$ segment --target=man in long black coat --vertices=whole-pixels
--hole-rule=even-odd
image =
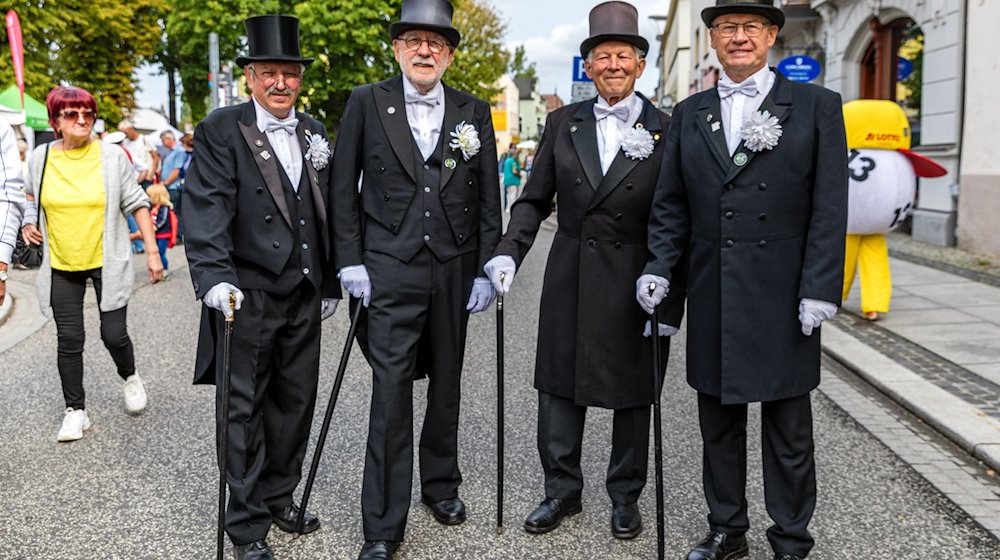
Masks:
[[[841,297],[847,209],[847,153],[840,95],[820,87],[791,82],[767,66],[767,54],[785,18],[770,0],[721,1],[701,13],[725,73],[718,87],[692,96],[675,107],[650,222],[649,244],[654,256],[645,269],[644,283],[653,280],[660,286],[652,297],[640,289],[636,298],[649,308],[667,291],[685,290],[685,284],[671,276],[671,267],[685,254],[691,269],[686,285],[688,301],[688,382],[698,391],[699,417],[704,444],[703,483],[709,510],[709,536],[692,550],[688,560],[740,558],[747,554],[746,451],[747,402],[761,401],[764,479],[767,510],[775,524],[766,531],[777,560],[805,558],[814,543],[806,528],[815,506],[816,494],[810,391],[818,385],[820,372],[820,324],[835,313]]]
[[[251,102],[214,111],[196,127],[196,156],[188,172],[184,192],[186,253],[196,295],[204,301],[194,383],[217,383],[217,426],[229,422],[227,477],[231,496],[226,513],[226,530],[235,546],[237,559],[257,560],[273,558],[265,539],[272,521],[285,531],[294,531],[299,509],[291,499],[299,480],[313,415],[318,379],[321,317],[332,315],[341,292],[332,267],[332,249],[328,233],[330,153],[323,124],[293,109],[306,64],[313,60],[299,56],[297,19],[285,16],[260,16],[246,20],[250,56],[237,58],[252,91]],[[229,304],[230,293],[235,295],[237,313],[232,340],[230,418],[221,418],[222,334],[225,316],[232,314]],[[319,519],[307,513],[303,533],[318,529]]]
[[[650,318],[633,300],[635,281],[650,255],[646,245],[646,226],[670,119],[634,90],[635,80],[642,74],[648,42],[637,34],[637,9],[624,2],[608,2],[595,7],[590,14],[591,35],[580,48],[598,91],[597,98],[560,108],[549,116],[525,191],[513,206],[508,228],[486,269],[499,293],[508,291],[516,270],[531,247],[541,222],[552,213],[554,197],[558,196],[558,229],[550,249],[541,298],[534,384],[539,393],[538,448],[545,475],[545,501],[524,521],[527,532],[544,533],[556,528],[563,518],[581,511],[582,476],[580,458],[587,406],[614,409],[612,452],[605,485],[612,502],[611,529],[615,538],[635,538],[642,528],[637,502],[646,480],[651,403],[655,400],[651,342],[642,336]],[[683,313],[683,293],[677,292],[664,307],[662,335],[674,333]],[[661,356],[667,357],[670,338],[660,337]]]
[[[349,293],[367,306],[367,355],[373,370],[372,399],[362,497],[362,512],[365,541],[359,558],[370,560],[391,558],[404,535],[410,501],[413,461],[413,378],[419,373],[428,377],[427,407],[419,449],[422,500],[441,524],[452,525],[464,522],[467,513],[457,491],[462,480],[456,456],[461,376],[469,312],[483,311],[494,298],[492,285],[481,271],[499,237],[501,224],[495,142],[489,104],[440,82],[462,37],[451,25],[453,8],[449,0],[405,0],[400,21],[390,25],[390,36],[403,76],[355,88],[346,106],[334,154],[335,238],[339,275]]]

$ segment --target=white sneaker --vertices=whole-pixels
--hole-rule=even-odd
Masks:
[[[126,410],[131,414],[139,414],[144,410],[147,404],[147,397],[143,382],[137,373],[128,377],[125,381],[123,390]]]
[[[63,423],[57,435],[57,441],[64,442],[79,440],[83,437],[83,431],[91,429],[91,424],[87,412],[81,409],[66,408]]]

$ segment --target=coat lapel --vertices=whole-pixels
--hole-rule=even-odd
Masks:
[[[265,134],[258,129],[256,123],[256,116],[253,101],[245,104],[239,125],[241,132],[262,177],[266,186],[286,223],[291,227],[291,219],[288,207],[283,193],[279,174],[277,157]]]
[[[417,183],[417,178],[414,163],[412,135],[407,118],[403,92],[402,77],[398,77],[373,88],[373,93],[377,110],[387,137],[397,158],[406,171],[413,182]]]
[[[781,73],[775,71],[775,81],[772,89],[761,104],[760,111],[767,111],[778,118],[778,124],[782,124],[788,116],[791,103],[791,92],[787,86],[788,81]],[[760,152],[755,152],[747,149],[742,141],[734,152],[733,161],[743,153],[747,159],[743,165],[732,165],[728,171],[724,182],[729,182],[751,163]]]
[[[573,123],[570,128],[571,135],[578,159],[584,169],[591,188],[596,190],[602,181],[602,172],[600,164],[600,157],[597,144],[596,121],[593,111],[593,106],[596,101],[596,96],[593,102],[583,103],[577,111],[573,118]]]
[[[712,152],[721,167],[728,171],[734,164],[729,156],[722,121],[721,104],[717,91],[713,91],[703,96],[702,104],[697,113],[696,119],[698,127],[707,141],[713,148]]]
[[[298,114],[299,122],[296,129],[303,158],[303,165],[302,172],[307,175],[313,198],[317,217],[321,226],[320,230],[325,232],[325,226],[327,218],[325,203],[325,199],[319,186],[319,174],[312,162],[307,156],[310,144],[309,142],[315,134],[316,138],[322,138],[322,136],[314,133],[308,128],[307,120],[307,116],[303,114]],[[320,236],[325,239],[326,236]]]
[[[603,178],[589,204],[589,209],[593,209],[605,199],[640,162],[641,160],[627,157],[621,148],[616,155],[607,173]],[[656,111],[648,101],[640,95],[643,100],[643,110],[634,128],[645,128],[653,138],[654,146],[662,139],[662,128]]]
[[[449,146],[451,139],[450,133],[455,130],[460,123],[474,124],[474,106],[463,99],[451,88],[444,84],[445,96],[445,111],[439,143],[443,151],[441,160],[442,164],[439,188],[443,191],[456,169],[458,164],[464,162],[464,157],[460,149],[452,150]],[[449,159],[455,160],[456,165],[447,165]]]

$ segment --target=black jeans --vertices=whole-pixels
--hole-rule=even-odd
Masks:
[[[101,299],[101,268],[83,271],[68,271],[52,270],[51,289],[51,306],[57,329],[57,360],[66,406],[76,409],[85,409],[85,396],[83,384],[83,354],[85,339],[83,312],[83,302],[87,279],[92,279],[99,304]],[[123,380],[135,373],[134,349],[126,328],[127,306],[120,309],[100,313],[101,325],[101,337],[117,367],[118,373]]]

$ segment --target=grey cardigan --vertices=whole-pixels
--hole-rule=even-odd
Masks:
[[[125,152],[120,146],[100,141],[95,141],[101,149],[103,179],[106,195],[103,241],[102,284],[100,311],[105,312],[120,309],[126,306],[133,289],[134,280],[129,233],[126,216],[140,208],[149,205],[149,199],[137,182],[137,175]],[[35,147],[29,161],[30,177],[26,192],[35,197],[39,208],[39,227],[46,240],[47,234],[44,209],[37,197],[42,171],[45,161],[46,145]],[[46,317],[50,317],[51,285],[51,270],[48,243],[45,242],[42,261],[36,283],[41,311]]]

